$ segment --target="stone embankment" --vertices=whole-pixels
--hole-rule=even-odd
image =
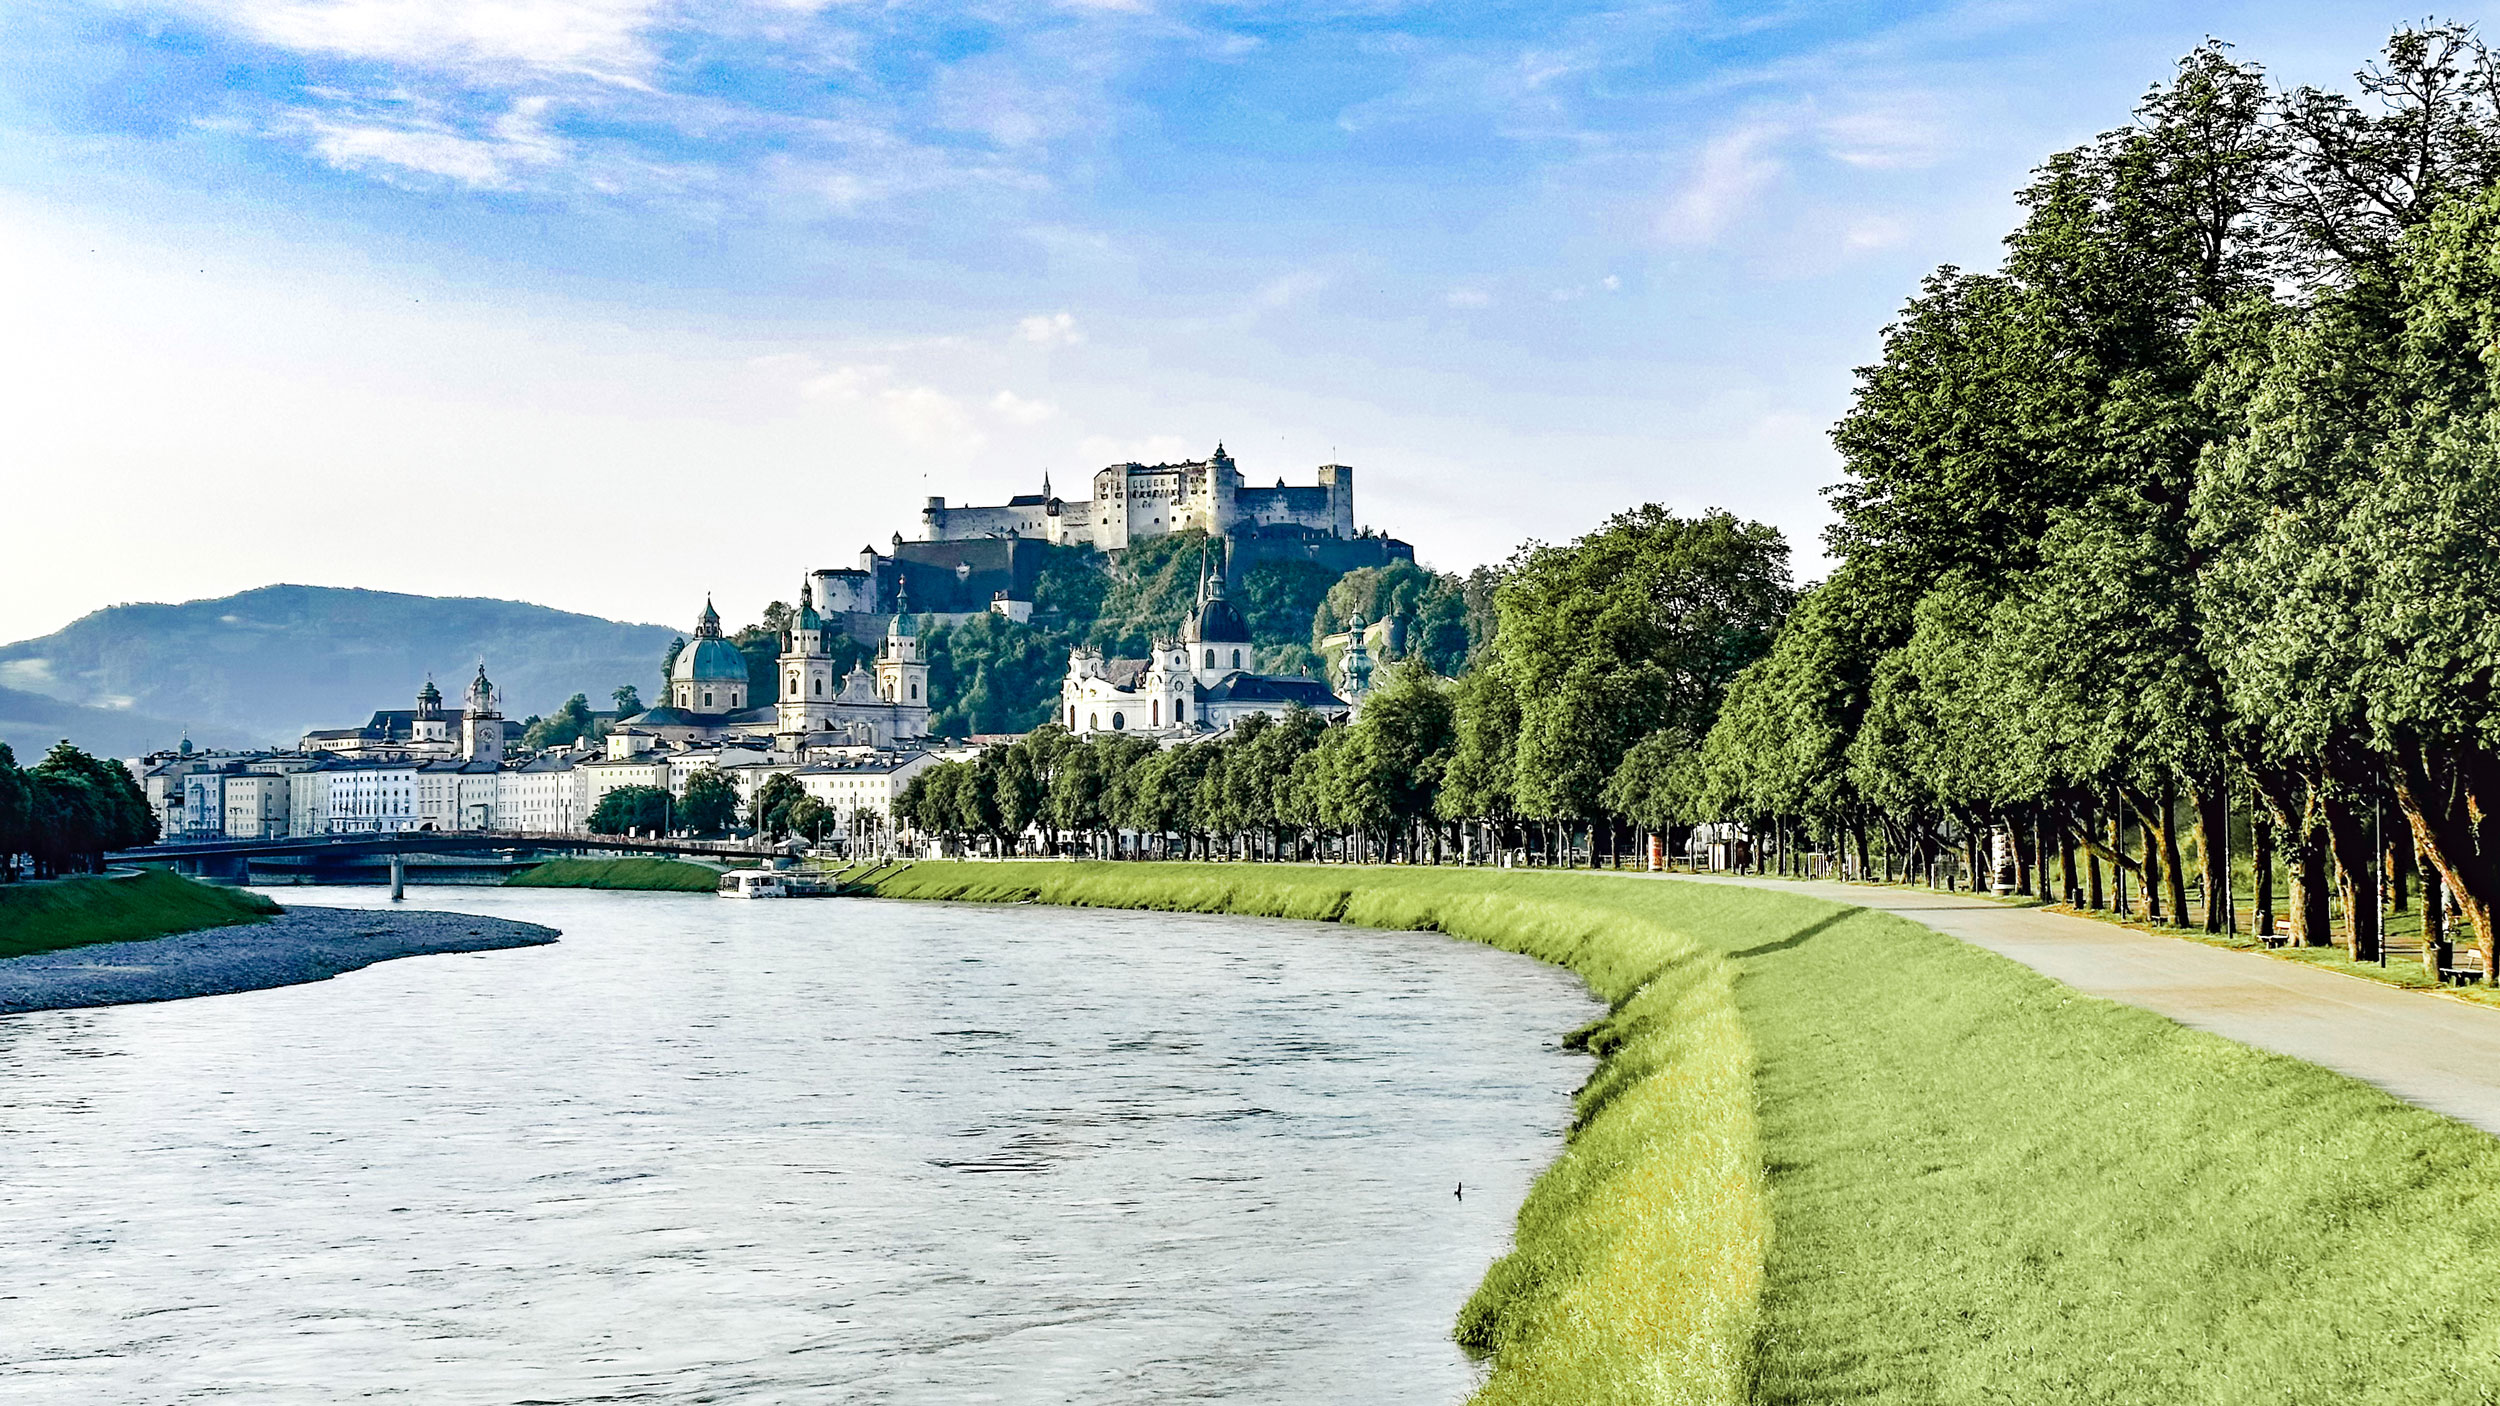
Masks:
[[[161,1001],[264,989],[318,981],[394,958],[442,953],[464,953],[549,944],[559,937],[557,930],[534,924],[454,913],[295,907],[264,923],[208,929],[147,940],[96,944],[0,960],[0,1014]]]

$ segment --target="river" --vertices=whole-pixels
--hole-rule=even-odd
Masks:
[[[565,932],[553,947],[393,961],[311,985],[160,1004],[0,1018],[0,1402],[543,1402],[1457,1402],[1476,1378],[1448,1336],[1455,1312],[1507,1239],[1526,1185],[1556,1154],[1586,1062],[1556,1042],[1597,1010],[1574,978],[1527,959],[1435,936],[1226,917],[836,900],[732,903],[703,895],[423,888],[408,903],[547,923]],[[376,889],[293,890],[281,902],[383,907]]]

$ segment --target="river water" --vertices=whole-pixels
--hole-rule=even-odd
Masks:
[[[1555,1155],[1586,1060],[1557,1047],[1595,1009],[1572,977],[1522,958],[1431,935],[1204,916],[838,901],[731,903],[703,896],[433,888],[409,903],[542,922],[565,931],[553,947],[392,961],[324,983],[200,1000],[0,1018],[0,1401],[321,1403],[378,1398],[428,1402],[1456,1402],[1475,1377],[1448,1337],[1455,1312],[1507,1239],[1526,1184]],[[297,890],[280,901],[383,907],[379,890]]]

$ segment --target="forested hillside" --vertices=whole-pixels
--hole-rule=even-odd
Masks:
[[[628,624],[513,601],[418,596],[354,589],[275,585],[220,598],[175,604],[124,604],[93,612],[52,635],[0,647],[0,686],[132,720],[114,729],[92,711],[56,719],[30,718],[31,734],[46,744],[62,736],[119,756],[174,743],[187,726],[198,742],[292,743],[306,726],[354,726],[378,708],[405,708],[429,672],[453,695],[483,658],[512,718],[551,711],[576,691],[599,697],[618,684],[644,679],[672,636],[665,627]],[[1,722],[0,737],[29,735]]]

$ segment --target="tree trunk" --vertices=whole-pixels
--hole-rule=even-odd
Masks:
[[[2227,783],[2217,782],[2194,786],[2190,794],[2195,811],[2202,883],[2205,897],[2204,930],[2211,935],[2225,932],[2230,902],[2229,836],[2229,791]]]
[[[2262,797],[2252,806],[2251,851],[2254,908],[2253,925],[2255,934],[2262,939],[2275,937],[2273,826],[2264,813]]]
[[[2340,888],[2344,903],[2349,954],[2355,962],[2377,962],[2380,958],[2379,917],[2372,844],[2366,821],[2359,808],[2337,792],[2329,791],[2322,798],[2329,846],[2341,880]]]
[[[2500,971],[2500,943],[2495,940],[2495,903],[2500,901],[2500,773],[2500,759],[2481,749],[2432,750],[2414,738],[2401,740],[2391,773],[2395,794],[2422,850],[2439,872],[2443,885],[2471,926],[2483,959],[2484,979],[2489,984]]]
[[[2443,887],[2438,867],[2425,861],[2421,871],[2422,879],[2424,953],[2423,958],[2426,971],[2434,980],[2439,980],[2447,969],[2453,966],[2453,948],[2448,938]]]

